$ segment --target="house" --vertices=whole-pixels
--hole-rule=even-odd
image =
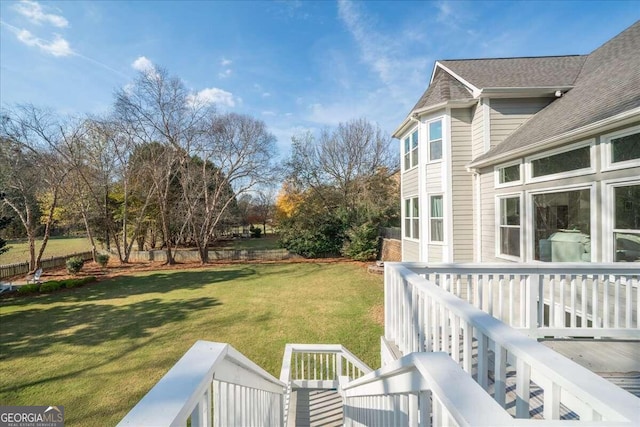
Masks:
[[[403,260],[429,262],[521,262],[540,261],[607,262],[640,260],[640,20],[588,55],[457,60],[442,60],[435,63],[429,86],[393,136],[401,141],[401,164]]]

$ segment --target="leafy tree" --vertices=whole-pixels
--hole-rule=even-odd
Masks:
[[[295,239],[294,234],[304,235],[310,233],[316,237],[319,229],[325,234],[324,240],[331,242],[326,247],[338,253],[344,246],[346,255],[354,253],[347,248],[356,246],[371,247],[376,246],[376,236],[371,232],[362,232],[397,222],[399,215],[399,185],[393,173],[397,160],[391,147],[391,139],[378,128],[364,119],[339,124],[335,130],[324,130],[317,138],[308,133],[293,138],[293,154],[287,163],[288,181],[281,191],[276,203],[278,213],[280,233],[288,236],[282,243],[291,250],[300,251],[300,239]],[[313,253],[318,251],[310,239],[301,239],[314,246]],[[318,227],[319,224],[331,224],[331,227]],[[354,245],[352,240],[359,240],[358,245]],[[346,230],[352,230],[351,238]],[[369,239],[366,244],[361,239]],[[361,229],[365,223],[370,225]]]

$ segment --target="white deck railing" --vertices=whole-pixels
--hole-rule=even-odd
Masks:
[[[530,414],[530,390],[532,386],[541,387],[544,401],[544,419],[555,420],[560,418],[561,407],[570,409],[582,421],[628,422],[632,420],[640,421],[638,408],[640,400],[590,371],[563,357],[533,339],[526,336],[485,312],[447,291],[447,286],[438,286],[415,273],[421,267],[410,264],[411,270],[401,263],[386,263],[385,268],[385,340],[396,344],[403,355],[415,352],[445,352],[467,372],[474,375],[475,379],[484,390],[492,389],[493,398],[502,407],[506,407],[507,389],[507,372],[515,370],[515,395],[515,414],[517,418],[528,418]]]
[[[285,424],[288,417],[290,396],[293,389],[302,388],[325,389],[338,389],[340,377],[358,378],[372,371],[366,364],[341,345],[327,344],[286,344],[284,353],[280,377],[280,381],[287,386],[284,411],[285,417]]]
[[[405,267],[517,329],[526,329],[527,334],[534,337],[564,336],[632,338],[640,340],[640,326],[638,316],[640,309],[640,265],[628,264],[577,264],[555,263],[525,264],[438,264],[402,263]]]
[[[191,427],[210,426],[283,426],[283,403],[285,384],[281,382],[245,357],[228,344],[203,341],[198,341],[187,352],[127,415],[118,425],[142,427],[147,426],[186,426],[189,422]]]

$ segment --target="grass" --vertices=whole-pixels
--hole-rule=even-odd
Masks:
[[[87,238],[55,237],[49,239],[43,257],[45,258],[69,255],[69,254],[81,252],[90,251],[92,246]],[[11,248],[6,252],[0,255],[0,265],[10,264],[24,262],[29,260],[29,246],[27,241],[11,241],[6,245]],[[36,240],[36,255],[40,247],[42,240]]]
[[[373,368],[379,367],[379,337],[384,332],[378,316],[383,302],[382,277],[370,275],[359,265],[346,263],[287,264],[240,265],[192,270],[161,271],[113,278],[87,287],[50,295],[0,300],[0,405],[65,405],[66,426],[103,426],[116,424],[198,339],[229,343],[278,378],[285,343],[341,343]]]

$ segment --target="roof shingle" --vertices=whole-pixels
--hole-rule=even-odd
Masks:
[[[547,139],[617,115],[640,106],[640,20],[636,23],[594,51],[588,56],[576,81],[574,88],[535,115],[501,143],[488,152],[474,160],[474,162],[487,159],[516,150],[526,148]]]
[[[448,73],[438,70],[432,82],[423,94],[411,111],[439,104],[446,101],[455,100],[464,100],[473,98],[469,90],[460,82]]]
[[[477,88],[518,88],[541,87],[560,87],[573,85],[587,57],[583,55],[572,55],[570,56],[528,57],[516,58],[475,59],[465,60],[450,60],[438,61],[444,66]]]

